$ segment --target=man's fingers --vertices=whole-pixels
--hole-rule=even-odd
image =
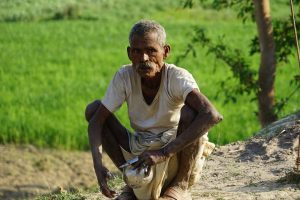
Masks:
[[[115,192],[111,192],[110,190],[106,189],[102,189],[101,191],[103,195],[104,195],[109,198],[113,198],[115,196]]]
[[[143,153],[139,156],[139,160],[135,163],[133,165],[134,169],[140,168],[153,165],[156,163],[151,159],[153,159],[151,153],[149,152],[145,152]]]
[[[106,196],[106,197],[113,198],[115,196],[116,192],[112,190],[109,189],[106,183],[102,183],[104,184],[101,184],[100,189],[102,194]]]
[[[110,192],[114,197],[116,194],[116,192],[112,190],[110,190]]]
[[[104,181],[101,181],[100,185],[100,189],[103,195],[104,194],[106,197],[113,198],[116,193],[115,191],[109,189],[107,182],[108,181],[102,180]]]

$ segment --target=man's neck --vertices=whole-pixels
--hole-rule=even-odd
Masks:
[[[160,70],[160,71],[155,74],[155,76],[151,77],[142,77],[141,80],[141,84],[147,88],[151,89],[155,89],[159,88],[161,80],[162,74],[163,69]]]

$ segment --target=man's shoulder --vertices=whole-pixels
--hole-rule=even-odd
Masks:
[[[125,77],[129,76],[129,77],[133,75],[135,72],[135,70],[134,70],[132,65],[130,64],[125,64],[127,65],[123,65],[118,69],[117,74],[120,76]]]
[[[122,65],[118,70],[118,72],[122,73],[131,72],[133,71],[133,67],[132,64],[125,64],[127,65]]]
[[[166,63],[166,64],[168,71],[169,75],[173,76],[188,75],[191,73],[186,69],[182,67],[179,67],[173,64],[170,64]]]

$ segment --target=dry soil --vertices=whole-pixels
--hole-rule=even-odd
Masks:
[[[271,136],[254,137],[247,141],[234,143],[223,146],[217,147],[206,162],[200,182],[192,187],[191,191],[193,199],[198,200],[204,199],[207,200],[212,199],[216,200],[229,199],[245,200],[249,199],[300,199],[300,187],[299,180],[294,179],[300,177],[300,175],[295,175],[293,169],[295,166],[296,156],[298,145],[298,136],[300,132],[300,124],[296,124],[278,132]],[[90,152],[73,152],[39,149],[32,146],[24,146],[2,145],[0,148],[1,155],[0,160],[0,199],[32,199],[42,194],[54,192],[57,188],[66,189],[77,188],[84,190],[89,188],[96,187],[96,179],[94,173]],[[94,191],[83,194],[86,199],[106,199],[101,194]],[[112,167],[112,171],[116,172],[116,168]]]

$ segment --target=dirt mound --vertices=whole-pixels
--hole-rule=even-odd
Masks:
[[[297,133],[300,133],[300,125],[295,125],[283,130],[279,133],[275,135],[269,136],[271,137],[261,136],[255,137],[244,143],[244,150],[238,158],[242,161],[247,161],[262,160],[270,162],[273,161],[287,161],[289,156],[294,153],[296,156],[296,147],[299,141]]]
[[[299,182],[289,182],[287,176],[292,172],[295,165],[296,157],[296,153],[298,149],[298,139],[300,132],[300,123],[293,123],[295,124],[283,129],[278,133],[273,133],[269,135],[260,135],[244,142],[238,142],[223,146],[217,148],[207,162],[202,177],[205,182],[198,184],[192,189],[195,199],[300,199],[300,186]]]

